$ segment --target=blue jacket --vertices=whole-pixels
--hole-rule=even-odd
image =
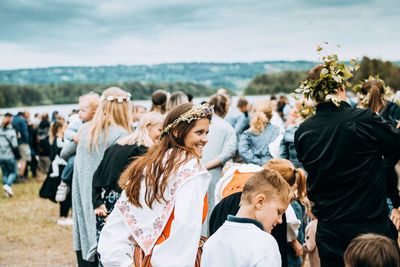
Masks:
[[[279,135],[280,130],[279,127],[275,126],[268,122],[263,133],[256,134],[252,133],[249,129],[245,131],[240,135],[239,144],[238,150],[240,155],[246,163],[251,163],[259,165],[262,165],[272,158],[272,156],[269,151],[269,144],[275,140]]]
[[[12,120],[12,125],[17,132],[18,133],[20,133],[20,137],[18,139],[18,145],[23,144],[29,144],[29,137],[27,121],[23,117],[16,115],[18,116],[14,116]]]
[[[302,167],[302,166],[297,157],[297,154],[294,143],[294,134],[298,127],[297,125],[294,125],[285,130],[283,137],[280,144],[279,155],[280,158],[288,159],[289,160],[294,164],[296,168],[298,168]]]

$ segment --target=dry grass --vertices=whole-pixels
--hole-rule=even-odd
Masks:
[[[72,226],[60,226],[55,223],[59,217],[59,205],[48,200],[39,198],[38,194],[41,183],[31,178],[28,183],[13,185],[14,197],[10,198],[6,198],[2,189],[0,193],[0,266],[76,266],[76,260],[73,248],[72,235]]]

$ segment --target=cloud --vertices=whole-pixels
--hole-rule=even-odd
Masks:
[[[400,59],[397,46],[400,40],[400,34],[397,28],[400,24],[399,7],[395,0],[388,1],[360,0],[353,1],[339,0],[334,1],[300,0],[265,1],[261,0],[197,1],[170,0],[166,1],[130,1],[126,0],[106,1],[14,0],[1,0],[0,5],[0,22],[3,26],[0,33],[0,46],[5,53],[0,63],[0,68],[12,68],[20,66],[76,65],[127,64],[152,63],[187,61],[249,61],[273,59],[301,59],[316,60],[315,46],[323,41],[342,45],[341,54],[345,57],[368,55],[374,57],[378,56],[387,59]]]

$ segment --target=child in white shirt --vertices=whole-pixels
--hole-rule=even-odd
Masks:
[[[206,267],[211,266],[281,266],[281,259],[277,243],[274,238],[270,235],[271,231],[276,224],[282,223],[282,216],[286,210],[292,197],[292,192],[290,187],[278,172],[267,169],[254,173],[245,184],[241,198],[240,206],[239,210],[235,216],[229,216],[226,222],[209,238],[205,244],[202,256],[201,265]]]

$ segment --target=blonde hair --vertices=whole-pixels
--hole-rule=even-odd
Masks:
[[[118,143],[121,145],[134,145],[150,147],[154,144],[152,139],[149,137],[149,133],[148,128],[156,125],[157,124],[162,124],[164,120],[164,116],[157,112],[149,112],[151,113],[144,114],[140,120],[136,130],[134,133],[128,136],[121,139]]]
[[[89,104],[89,106],[92,111],[96,111],[99,105],[100,101],[100,96],[96,93],[92,92],[88,92],[90,93],[83,95],[79,97],[79,102],[84,102]]]
[[[166,111],[168,112],[178,105],[185,103],[189,103],[188,97],[185,93],[180,91],[175,91],[177,92],[172,93],[170,97],[168,98],[166,106]]]
[[[272,116],[272,108],[271,101],[269,100],[262,100],[253,105],[252,110],[252,114],[250,122],[250,132],[257,134],[264,132],[265,127],[270,120]]]
[[[265,195],[267,202],[277,197],[283,202],[289,204],[293,196],[293,193],[289,185],[282,177],[277,171],[272,170],[268,169],[264,169],[252,175],[247,181],[244,186],[239,206],[252,204],[252,201],[256,195],[261,193]]]
[[[98,149],[98,139],[101,132],[104,131],[104,143],[106,142],[107,136],[107,130],[109,126],[119,126],[123,128],[128,131],[128,134],[132,132],[130,125],[131,121],[132,121],[131,116],[132,112],[131,111],[132,106],[130,100],[125,100],[121,102],[117,102],[117,98],[122,97],[126,99],[129,99],[129,94],[121,89],[117,87],[111,87],[103,91],[102,95],[103,99],[98,108],[93,118],[90,122],[89,139],[89,151],[90,153],[93,141],[95,145],[97,151]],[[112,96],[114,98],[112,100],[108,100],[107,98]]]
[[[307,195],[306,186],[306,174],[302,169],[298,168],[296,169],[292,162],[286,159],[278,158],[274,159],[271,159],[262,167],[274,170],[281,174],[281,175],[290,186],[293,186],[297,181],[297,186],[298,198],[301,203],[306,207],[310,206],[309,205],[308,200],[306,196]]]

